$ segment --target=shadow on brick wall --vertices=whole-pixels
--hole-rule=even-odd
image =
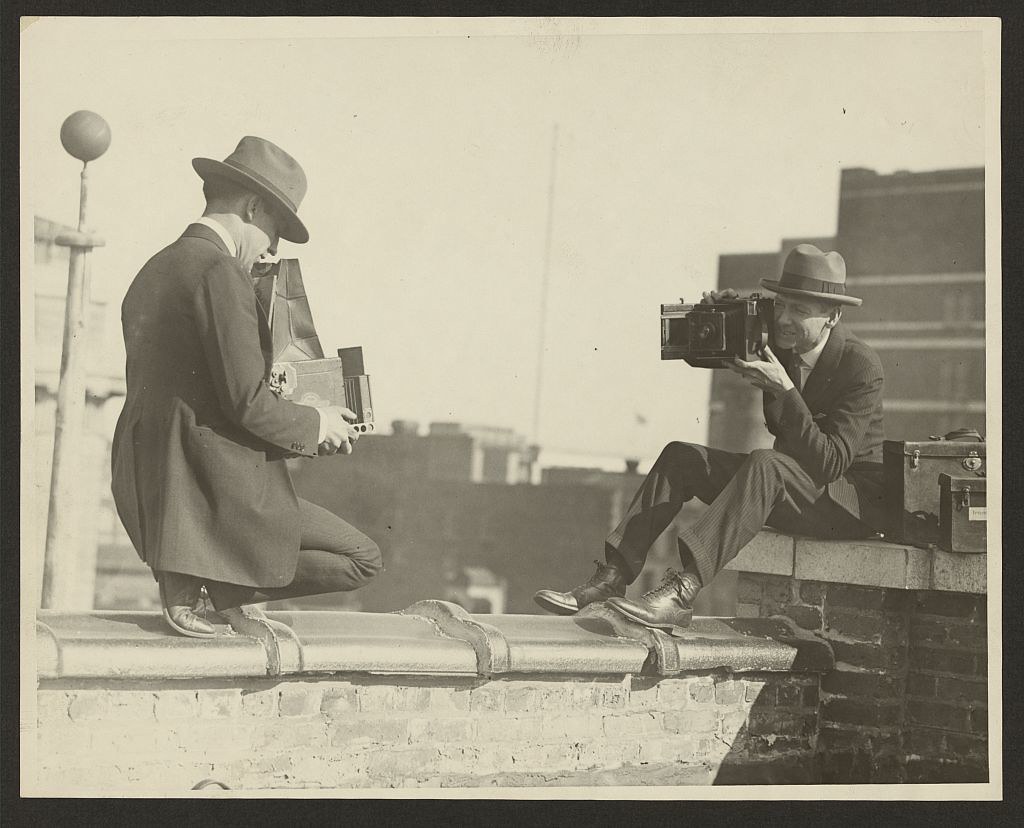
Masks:
[[[752,615],[789,617],[798,627],[829,642],[837,659],[835,669],[821,676],[815,751],[818,781],[825,783],[968,783],[988,781],[988,687],[986,595],[884,588],[803,580],[763,574],[741,573],[738,585],[739,604]]]

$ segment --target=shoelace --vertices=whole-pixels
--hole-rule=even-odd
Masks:
[[[682,585],[682,579],[680,573],[676,570],[672,569],[668,569],[663,576],[662,582],[647,592],[641,597],[644,599],[651,599],[660,598],[672,594],[678,594]]]
[[[204,620],[208,620],[207,616],[212,606],[212,601],[210,598],[205,585],[200,588],[199,609],[196,615],[200,615]]]
[[[601,580],[605,570],[612,568],[597,559],[593,559],[593,563],[597,565],[597,571],[591,576],[586,585],[589,587],[596,586]]]

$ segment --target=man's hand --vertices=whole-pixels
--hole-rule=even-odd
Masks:
[[[727,288],[720,291],[708,291],[702,293],[701,304],[713,304],[723,302],[740,301],[741,298],[735,289]]]
[[[319,453],[323,455],[332,455],[336,453],[341,453],[347,455],[352,453],[354,444],[359,439],[359,432],[349,424],[357,419],[357,415],[348,408],[340,406],[323,406],[318,408],[321,418],[325,436],[319,447]]]
[[[735,359],[728,367],[762,390],[778,394],[784,393],[790,389],[795,387],[785,368],[766,344],[763,352],[764,356],[764,361],[746,361]]]

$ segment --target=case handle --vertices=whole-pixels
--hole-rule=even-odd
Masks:
[[[947,441],[978,442],[985,442],[984,438],[977,429],[965,427],[962,427],[949,432],[941,437],[937,435],[930,435],[929,440],[936,441],[942,440]]]

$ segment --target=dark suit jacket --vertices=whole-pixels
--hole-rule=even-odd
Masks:
[[[882,528],[882,443],[883,439],[882,396],[884,379],[880,360],[872,349],[848,330],[841,322],[832,329],[829,338],[802,391],[793,389],[782,395],[764,394],[763,407],[768,429],[776,437],[774,447],[795,459],[819,486],[826,487],[829,497],[844,510],[875,528]],[[779,359],[787,366],[792,354],[779,351]]]
[[[251,278],[229,254],[216,232],[193,223],[179,239],[150,259],[133,281],[122,304],[122,324],[127,356],[127,393],[112,445],[112,488],[117,511],[140,557],[155,570],[168,570],[246,586],[282,586],[293,580],[299,546],[300,530],[297,500],[284,459],[292,455],[316,456],[319,420],[315,409],[281,400],[266,385],[271,361],[271,339],[266,317],[256,300]]]

